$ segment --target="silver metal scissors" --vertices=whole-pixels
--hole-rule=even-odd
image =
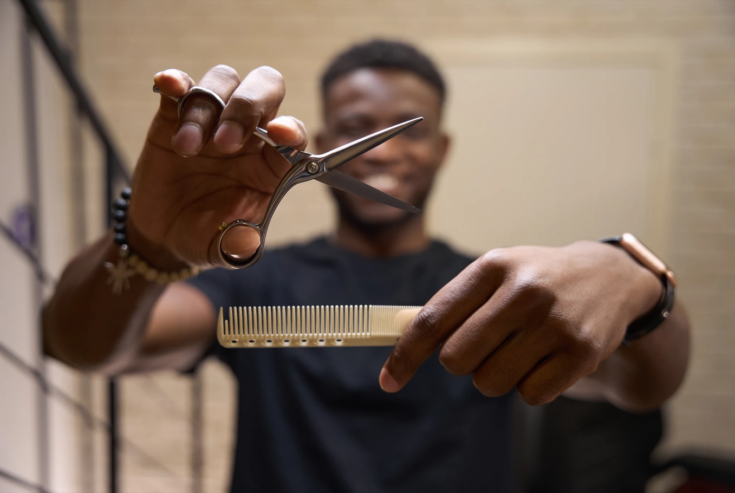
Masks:
[[[337,189],[374,201],[413,213],[422,213],[419,209],[337,170],[338,167],[381,144],[423,120],[422,116],[377,132],[323,154],[315,155],[277,144],[269,137],[266,130],[256,126],[254,134],[281,154],[292,166],[282,179],[273,193],[262,221],[257,224],[239,219],[221,226],[217,246],[220,258],[229,268],[236,269],[248,267],[256,263],[263,253],[268,226],[277,207],[287,192],[295,185],[312,180],[316,180]],[[247,259],[241,259],[228,254],[222,247],[222,240],[226,231],[236,227],[246,227],[255,230],[259,236],[259,247],[253,256]],[[188,99],[197,95],[206,97],[219,106],[219,112],[224,109],[225,103],[215,92],[205,88],[194,86],[183,96],[179,98],[168,97],[178,103],[178,111],[180,115]],[[158,87],[154,86],[153,91],[159,93]]]

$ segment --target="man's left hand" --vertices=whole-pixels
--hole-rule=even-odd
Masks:
[[[611,245],[587,241],[582,241],[558,248],[536,247],[515,247],[490,251],[468,267],[429,301],[401,337],[380,374],[380,387],[389,392],[396,392],[408,383],[420,365],[439,348],[439,361],[453,375],[473,374],[474,385],[486,396],[500,396],[517,387],[520,395],[528,404],[537,405],[552,401],[581,378],[590,374],[619,347],[629,324],[652,309],[661,296],[662,283],[648,270],[638,264],[624,251]]]

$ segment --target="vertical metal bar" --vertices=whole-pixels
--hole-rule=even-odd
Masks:
[[[105,226],[109,226],[112,218],[112,201],[114,200],[115,186],[118,179],[116,167],[117,163],[115,155],[112,149],[106,147],[105,164],[105,195],[107,216],[105,219],[106,223]]]
[[[91,411],[80,416],[84,424],[82,430],[79,450],[80,454],[80,462],[77,469],[81,480],[81,484],[83,492],[90,492],[94,491],[97,483],[95,480],[97,476],[97,460],[95,452],[95,424],[93,414]],[[90,375],[82,374],[79,377],[79,399],[85,409],[89,410],[93,408],[94,404],[92,379]]]
[[[203,446],[203,382],[201,374],[197,367],[192,376],[191,424],[192,451],[191,458],[191,493],[203,493],[203,465],[204,461]]]
[[[72,200],[73,238],[75,247],[80,247],[85,244],[87,237],[85,206],[86,196],[85,175],[83,155],[83,146],[81,122],[83,114],[81,106],[76,98],[72,98],[72,107],[70,113],[69,129],[71,178],[70,183],[70,192]],[[72,70],[76,69],[75,57],[79,52],[78,17],[77,0],[65,0],[65,30],[68,44],[67,61]]]
[[[38,0],[18,0],[24,9],[26,14],[32,22],[37,33],[45,44],[49,54],[54,60],[64,79],[75,96],[79,105],[95,132],[98,138],[111,153],[118,157],[113,163],[117,168],[117,172],[128,181],[130,181],[129,173],[115,149],[115,145],[110,136],[106,126],[90,98],[78,75],[69,63],[65,48],[56,35],[52,26],[46,17]]]
[[[119,490],[119,460],[118,447],[119,443],[118,402],[118,391],[116,379],[110,379],[108,382],[108,415],[109,429],[108,450],[109,458],[108,485],[109,493],[117,493]]]
[[[109,457],[109,493],[117,493],[119,490],[119,438],[119,397],[117,383],[115,379],[111,378],[108,383],[108,411],[109,433],[109,447],[108,451]],[[106,222],[109,223],[112,216],[112,203],[114,191],[114,184],[116,180],[115,165],[115,158],[113,150],[110,147],[106,148],[105,165],[105,176]]]
[[[31,41],[32,25],[27,17],[21,37],[23,90],[25,110],[25,131],[30,224],[32,232],[30,248],[36,258],[42,261],[40,214],[40,188],[36,96],[36,81]],[[34,312],[37,316],[36,369],[41,378],[37,396],[38,467],[39,484],[42,489],[47,489],[49,485],[49,430],[47,390],[45,385],[46,373],[40,317],[43,299],[43,285],[38,277],[34,275],[33,292]]]

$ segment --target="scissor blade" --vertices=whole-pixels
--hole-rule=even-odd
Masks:
[[[379,145],[395,136],[419,122],[423,120],[423,117],[419,117],[372,134],[340,147],[329,152],[315,157],[326,160],[326,168],[332,170]]]
[[[421,210],[394,197],[370,186],[346,174],[336,170],[333,170],[315,179],[336,189],[356,195],[360,197],[413,213],[420,214]]]

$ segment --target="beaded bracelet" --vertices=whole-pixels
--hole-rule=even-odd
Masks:
[[[125,222],[127,218],[127,211],[131,195],[131,188],[124,188],[121,193],[121,197],[113,202],[113,209],[112,218],[115,224],[113,228],[115,232],[114,241],[118,245],[120,258],[116,264],[106,262],[104,266],[111,276],[106,283],[111,285],[114,294],[119,294],[130,288],[129,278],[137,273],[144,277],[147,281],[162,284],[177,282],[197,275],[200,270],[196,267],[185,268],[179,271],[167,272],[161,271],[151,266],[147,262],[131,251],[128,242]]]

